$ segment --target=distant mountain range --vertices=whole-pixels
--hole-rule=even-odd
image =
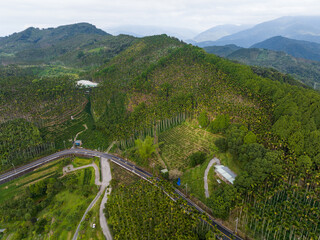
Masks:
[[[313,87],[315,83],[320,83],[320,62],[299,58],[294,57],[282,51],[276,51],[264,49],[252,48],[243,48],[233,45],[228,45],[226,46],[213,46],[204,48],[208,53],[212,53],[217,55],[223,57],[245,64],[253,66],[258,66],[262,67],[273,68],[281,72],[289,74],[309,86]]]
[[[313,17],[310,16],[306,17],[301,16],[297,17],[282,17],[274,20],[261,23],[251,28],[232,34],[223,37],[217,40],[213,39],[211,41],[199,42],[195,44],[201,47],[217,45],[215,46],[221,46],[231,44],[243,47],[249,47],[257,43],[276,36],[281,36],[293,39],[300,40],[309,41],[313,42],[320,43],[320,17],[317,16]]]
[[[213,41],[217,40],[225,36],[233,34],[246,29],[250,27],[249,25],[239,25],[241,26],[235,25],[220,25],[211,28],[203,32],[202,32],[193,38],[192,40],[196,42]]]
[[[251,48],[260,48],[272,50],[277,51],[282,51],[293,56],[297,58],[303,58],[318,61],[320,61],[320,44],[311,42],[291,39],[280,36],[278,36],[266,40],[262,42],[253,45]]]

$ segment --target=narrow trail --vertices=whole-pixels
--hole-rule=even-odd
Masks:
[[[207,199],[209,197],[208,184],[207,179],[210,168],[215,164],[220,164],[220,160],[219,159],[215,157],[215,158],[212,159],[209,163],[205,171],[204,178],[204,185],[205,195]]]
[[[85,129],[77,133],[75,137],[74,138],[74,143],[77,139],[78,135],[82,133],[88,129],[87,125],[85,124],[83,124],[83,125]],[[74,147],[74,146],[73,145],[73,147]]]
[[[109,152],[113,146],[115,143],[116,145],[116,141],[113,141],[110,145],[106,151],[106,153],[110,153]]]

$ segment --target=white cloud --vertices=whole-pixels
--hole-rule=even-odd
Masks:
[[[152,25],[191,28],[190,29],[201,31],[216,25],[225,24],[253,24],[283,16],[294,15],[318,15],[320,12],[320,1],[316,0],[220,0],[126,0],[26,0],[12,0],[8,1],[1,1],[0,16],[0,36],[7,35],[15,32],[20,31],[29,26],[44,27],[48,27],[79,22],[89,22],[96,25],[101,28],[106,29],[121,25]]]

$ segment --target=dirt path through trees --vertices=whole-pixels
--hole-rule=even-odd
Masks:
[[[219,159],[215,157],[215,158],[212,159],[209,163],[205,171],[204,178],[204,183],[205,195],[207,199],[209,197],[208,184],[207,179],[210,168],[215,164],[220,164],[220,160]]]

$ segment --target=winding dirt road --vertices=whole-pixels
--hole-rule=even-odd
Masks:
[[[204,186],[205,194],[206,198],[209,198],[208,184],[207,179],[210,168],[215,164],[220,164],[220,160],[219,159],[215,157],[215,158],[212,159],[209,163],[205,171],[204,178]]]

